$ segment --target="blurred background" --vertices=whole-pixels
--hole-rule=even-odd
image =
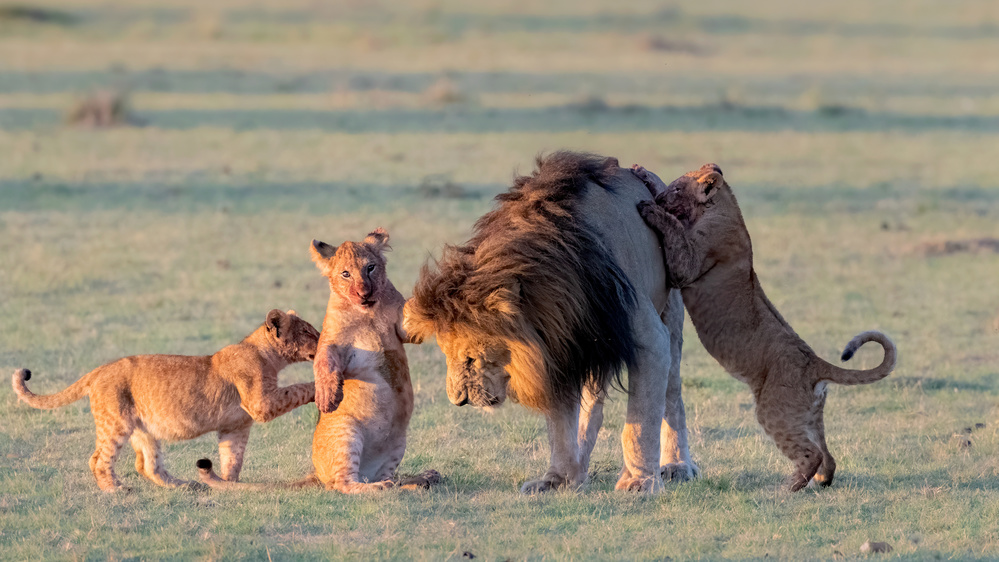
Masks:
[[[530,172],[536,153],[563,148],[588,150],[647,166],[668,181],[707,162],[718,162],[739,199],[754,241],[755,267],[772,301],[817,353],[831,359],[856,332],[882,328],[896,340],[902,358],[895,375],[875,386],[833,389],[826,409],[829,440],[843,476],[819,504],[773,496],[787,464],[757,428],[747,388],[716,366],[688,326],[682,374],[694,456],[704,477],[654,505],[609,493],[620,465],[623,400],[613,397],[591,468],[592,494],[528,504],[514,495],[516,487],[548,466],[544,422],[517,406],[488,417],[446,403],[443,358],[433,343],[408,349],[418,404],[403,472],[437,467],[452,494],[339,503],[300,492],[281,508],[265,497],[182,501],[139,480],[125,451],[118,472],[152,501],[96,498],[86,463],[94,430],[86,400],[52,413],[31,410],[0,392],[0,540],[11,557],[131,555],[145,557],[316,555],[455,557],[471,544],[495,557],[662,557],[831,557],[868,539],[889,538],[903,555],[996,556],[999,459],[999,164],[999,4],[993,0],[692,1],[502,0],[173,0],[0,1],[0,373],[29,366],[37,392],[53,392],[101,363],[136,353],[208,354],[249,334],[272,308],[293,309],[318,326],[329,291],[307,256],[312,237],[335,244],[384,226],[392,236],[389,276],[407,296],[421,265],[446,242],[461,242],[517,171]],[[307,470],[315,408],[304,408],[254,430],[243,478],[256,481],[297,478]],[[193,460],[214,453],[214,436],[167,447],[168,464],[177,476],[193,478]],[[289,367],[281,381],[310,380],[310,366]],[[872,367],[881,352],[864,349],[854,362]]]

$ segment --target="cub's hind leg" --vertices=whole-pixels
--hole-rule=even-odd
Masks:
[[[95,451],[90,460],[90,469],[94,475],[101,490],[107,492],[113,492],[123,487],[114,472],[114,465],[122,447],[129,438],[133,430],[133,426],[130,420],[117,417],[116,419],[100,420],[105,423],[98,422],[96,430],[96,442]],[[95,412],[95,419],[98,419],[99,412]]]
[[[171,488],[187,484],[188,482],[174,477],[165,470],[162,461],[160,442],[141,428],[136,428],[129,439],[136,454],[136,468],[137,472],[159,486]]]
[[[223,480],[234,482],[238,480],[252,424],[245,427],[230,431],[218,433],[220,465],[220,475]]]
[[[824,429],[823,413],[825,401],[825,394],[823,391],[821,399],[817,404],[817,408],[815,426],[816,439],[821,449],[822,457],[822,464],[818,471],[814,477],[814,482],[824,487],[832,485],[834,475],[836,468],[836,463],[828,449],[825,438]]]
[[[360,468],[363,449],[363,435],[356,425],[339,416],[321,415],[319,423],[316,428],[313,441],[313,460],[316,476],[328,489],[350,494],[386,489],[393,486],[392,481],[360,482]]]
[[[787,478],[786,487],[794,493],[806,486],[818,470],[823,460],[822,448],[815,442],[814,424],[811,419],[807,406],[802,409],[800,396],[790,396],[780,392],[767,393],[766,387],[763,392],[764,396],[770,395],[773,400],[761,400],[757,405],[757,415],[758,421],[784,455],[794,463],[795,471]]]

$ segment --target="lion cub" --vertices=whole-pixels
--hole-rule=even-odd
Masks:
[[[402,325],[405,300],[386,276],[384,251],[388,248],[388,234],[380,228],[372,232],[360,243],[348,241],[336,247],[314,240],[311,246],[312,259],[330,284],[330,295],[314,364],[316,403],[321,413],[313,438],[314,474],[302,481],[275,487],[297,487],[317,483],[344,493],[355,493],[392,487],[396,470],[404,454],[408,426],[413,409],[413,393],[404,343],[421,343],[408,337]],[[202,459],[198,464],[202,480],[213,487],[233,489],[270,489],[276,485],[226,484],[215,476],[208,461]],[[440,480],[439,474],[432,470],[400,483],[405,487],[426,487]]]
[[[34,408],[51,409],[66,405],[88,395],[96,425],[96,449],[89,462],[100,489],[109,492],[121,487],[113,466],[122,445],[129,439],[136,454],[136,471],[158,485],[172,487],[188,483],[168,475],[162,464],[159,440],[187,440],[212,431],[217,431],[223,478],[236,481],[241,469],[246,444],[254,421],[266,422],[315,399],[314,383],[304,383],[278,388],[278,372],[289,364],[313,360],[320,335],[314,327],[291,311],[287,313],[274,309],[268,314],[264,323],[238,344],[230,345],[209,356],[142,355],[123,358],[95,369],[60,393],[44,396],[33,394],[25,384],[32,374],[26,369],[20,369],[12,376],[12,385],[19,398]]]
[[[825,443],[823,414],[828,382],[843,384],[868,384],[888,376],[896,364],[896,348],[888,337],[872,330],[858,335],[847,344],[841,360],[849,360],[860,346],[871,340],[881,344],[886,354],[880,366],[867,370],[850,370],[837,367],[819,358],[782,317],[764,293],[753,268],[751,240],[734,195],[715,164],[705,164],[700,170],[688,173],[666,186],[658,177],[637,165],[633,169],[656,199],[639,203],[639,212],[648,225],[661,234],[671,283],[680,288],[686,309],[704,347],[730,374],[750,385],[755,399],[757,420],[786,456],[794,462],[796,470],[786,484],[793,492],[801,489],[814,477],[817,484],[831,485],[836,465]]]

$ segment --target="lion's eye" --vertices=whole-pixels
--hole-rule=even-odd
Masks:
[[[370,264],[367,268],[367,270],[369,273],[373,271],[374,271],[375,267],[376,267],[375,264]]]
[[[350,278],[350,273],[346,270],[342,272],[341,275],[344,279],[346,279]]]

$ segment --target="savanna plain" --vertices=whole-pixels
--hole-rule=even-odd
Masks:
[[[908,559],[999,559],[999,43],[999,10],[993,1],[661,2],[404,0],[392,2],[67,0],[0,7],[0,373],[30,367],[33,391],[51,394],[105,361],[140,353],[208,354],[247,335],[272,308],[292,309],[317,326],[322,320],[329,288],[309,259],[309,241],[357,240],[379,225],[392,235],[389,277],[407,295],[422,264],[448,242],[461,242],[517,171],[530,172],[536,152],[561,148],[588,150],[647,166],[668,180],[712,160],[720,165],[739,199],[753,239],[756,271],[776,307],[821,356],[834,361],[849,338],[866,329],[884,330],[898,345],[901,360],[891,377],[866,387],[832,387],[826,408],[827,441],[840,466],[833,487],[791,494],[779,488],[791,465],[757,427],[749,391],[707,356],[688,322],[682,366],[692,454],[702,476],[652,497],[612,491],[620,467],[625,395],[613,391],[585,490],[522,497],[518,485],[547,469],[548,448],[543,419],[513,404],[490,414],[447,402],[444,357],[433,342],[408,349],[417,403],[401,473],[438,469],[444,484],[424,492],[390,491],[353,498],[318,490],[265,493],[159,489],[137,475],[127,446],[117,471],[134,493],[102,494],[87,467],[95,430],[86,399],[52,412],[31,409],[0,388],[0,559],[463,559],[753,559],[903,558]],[[241,479],[274,482],[299,478],[309,470],[315,407],[311,404],[253,430]],[[82,95],[107,88],[127,93],[132,122],[99,130],[67,124],[66,113]],[[214,435],[165,446],[167,467],[175,476],[196,480],[195,459],[217,455]],[[282,384],[311,380],[311,366],[301,363],[282,372]],[[871,344],[852,363],[871,368],[882,356]],[[889,542],[890,554],[860,554],[866,540]]]

